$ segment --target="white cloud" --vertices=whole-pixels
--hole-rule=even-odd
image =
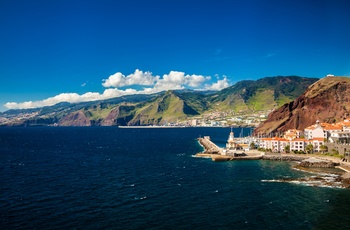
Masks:
[[[122,73],[118,72],[114,74],[108,77],[110,78],[107,79],[103,79],[104,83],[101,84],[105,87],[119,87],[124,85],[124,81],[125,77]]]
[[[188,88],[199,90],[220,90],[229,86],[229,82],[226,76],[222,79],[216,76],[218,82],[209,82],[213,79],[209,76],[195,75],[189,75],[179,71],[170,71],[169,74],[164,74],[162,77],[158,76],[153,76],[151,72],[146,72],[136,69],[134,73],[126,76],[119,72],[112,75],[107,79],[103,79],[102,85],[107,88],[103,93],[95,92],[88,92],[81,95],[74,93],[62,93],[53,97],[51,97],[41,101],[28,101],[20,103],[12,102],[7,102],[4,106],[9,109],[21,109],[51,106],[60,102],[67,102],[74,103],[90,101],[102,100],[126,95],[139,94],[150,94],[168,90],[176,90]],[[133,85],[138,85],[149,86],[139,90],[132,88]],[[130,88],[124,89],[117,89],[120,87],[126,87],[130,85]],[[208,83],[204,85],[205,81]]]
[[[187,75],[186,77],[187,81],[187,83],[190,87],[194,87],[194,88],[198,87],[204,82],[207,80],[208,80],[208,76],[206,77],[199,75],[190,75],[192,76]],[[209,79],[210,81],[210,76]]]
[[[210,85],[207,84],[205,87],[206,90],[213,90],[218,91],[223,89],[229,87],[229,82],[226,76],[224,76],[224,79],[220,80],[219,80],[216,82]]]
[[[164,74],[162,79],[159,79],[154,86],[154,89],[159,92],[165,90],[173,90],[184,89],[184,86],[182,85],[186,84],[185,72],[171,71],[170,72],[169,74]]]
[[[110,76],[109,77],[108,79],[104,79],[102,85],[105,87],[117,87],[115,88],[133,85],[153,85],[155,81],[157,81],[159,77],[155,76],[157,77],[152,76],[152,73],[147,71],[145,72],[136,69],[134,73],[127,76],[123,75],[122,73],[118,72]]]

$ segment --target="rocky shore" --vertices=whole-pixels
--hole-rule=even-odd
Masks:
[[[306,159],[308,160],[305,160],[299,163],[299,166],[302,167],[307,167],[324,168],[336,168],[334,167],[339,166],[339,163],[337,163],[326,161],[317,161],[319,162],[307,161],[310,159]]]
[[[277,156],[273,155],[266,155],[262,156],[261,160],[284,161],[292,161],[299,163],[293,166],[294,169],[299,170],[306,172],[312,173],[312,175],[301,178],[284,178],[268,181],[269,182],[285,182],[297,184],[301,184],[309,186],[322,187],[345,188],[350,189],[350,164],[343,162],[339,159],[327,156],[323,156],[317,155],[318,156],[302,155],[303,156],[295,155],[289,155],[281,155]],[[337,167],[339,170],[335,171]]]
[[[305,154],[307,155],[293,154],[268,154],[255,150],[245,151],[245,155],[236,157],[221,155],[222,149],[217,146],[207,138],[198,138],[199,143],[203,146],[204,150],[202,153],[197,153],[195,157],[210,158],[214,161],[250,160],[259,160],[280,161],[297,162],[299,163],[293,166],[294,169],[311,173],[314,175],[301,178],[284,178],[267,181],[268,182],[286,182],[300,184],[304,184],[309,186],[326,187],[346,188],[350,188],[350,162],[342,162],[341,159],[322,155],[313,155]],[[339,170],[330,172],[329,169],[334,170],[332,169],[339,168]]]

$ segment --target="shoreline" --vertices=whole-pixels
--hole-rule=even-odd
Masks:
[[[269,154],[256,150],[249,150],[244,152],[244,156],[229,156],[221,155],[222,152],[220,148],[210,141],[210,139],[204,140],[206,138],[198,138],[198,143],[204,148],[203,152],[196,154],[195,157],[204,158],[210,158],[216,162],[246,160],[262,160],[277,161],[298,162],[297,165],[292,166],[292,169],[314,174],[317,175],[303,178],[295,178],[272,180],[275,182],[285,182],[305,184],[309,186],[324,187],[343,188],[350,189],[350,162],[344,162],[338,158],[316,154],[288,154],[284,153],[278,154]],[[339,172],[327,172],[327,169],[339,169]]]

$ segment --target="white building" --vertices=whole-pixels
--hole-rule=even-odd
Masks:
[[[198,120],[197,119],[193,119],[191,122],[191,126],[197,126],[198,124]]]

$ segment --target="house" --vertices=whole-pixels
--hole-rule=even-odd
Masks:
[[[331,132],[330,135],[329,142],[332,143],[340,143],[349,144],[350,142],[350,132],[346,132],[343,131],[339,132]]]
[[[304,138],[296,138],[290,141],[290,151],[304,151],[305,149],[306,143],[306,139]]]
[[[320,152],[320,146],[323,145],[324,145],[324,140],[325,142],[324,138],[315,138],[311,140],[310,139],[311,143],[309,143],[313,145],[313,151],[316,152]]]
[[[289,145],[289,140],[288,140],[284,138],[272,137],[274,138],[262,138],[259,145],[260,148],[269,149],[270,149],[274,152],[284,152],[287,145]]]
[[[290,129],[286,131],[284,135],[284,138],[290,140],[297,138],[301,138],[304,133],[303,131],[295,129]]]
[[[266,149],[270,149],[274,152],[284,152],[286,146],[289,145],[290,147],[290,151],[306,151],[306,146],[312,144],[314,152],[321,152],[321,145],[327,145],[329,149],[334,149],[340,153],[344,154],[348,153],[350,162],[350,117],[341,122],[333,124],[323,123],[316,121],[316,124],[306,127],[303,133],[301,130],[291,129],[285,132],[283,138],[274,137],[272,138],[262,138],[260,142],[259,147]],[[305,138],[302,137],[304,133]]]

